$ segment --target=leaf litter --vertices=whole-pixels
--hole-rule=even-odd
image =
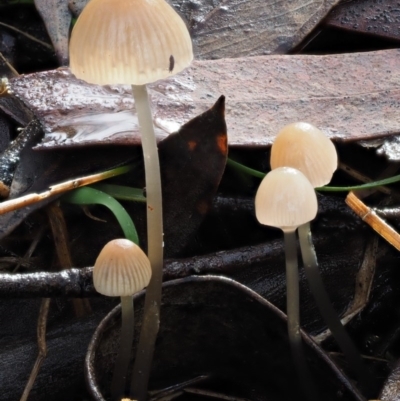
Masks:
[[[160,140],[176,130],[185,122],[203,112],[223,93],[226,97],[226,117],[230,146],[263,147],[270,146],[281,127],[293,121],[306,121],[320,128],[334,141],[368,140],[398,134],[400,130],[400,49],[384,51],[320,56],[306,55],[294,55],[258,56],[251,58],[223,59],[212,61],[196,61],[182,73],[163,81],[158,81],[149,87],[157,135]],[[99,86],[87,84],[77,79],[66,68],[16,77],[10,80],[11,91],[26,104],[42,123],[45,133],[44,141],[37,148],[72,146],[118,144],[140,144],[140,137],[129,87],[119,86]]]

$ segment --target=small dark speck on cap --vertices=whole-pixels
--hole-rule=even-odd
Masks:
[[[173,55],[171,55],[169,59],[169,72],[171,73],[173,70],[175,62]]]

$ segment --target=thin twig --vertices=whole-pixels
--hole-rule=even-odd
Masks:
[[[46,229],[43,225],[35,235],[35,237],[32,242],[24,256],[21,259],[15,268],[14,267],[13,273],[16,273],[22,265],[28,263],[23,261],[27,261],[30,259],[38,244],[42,238]]]
[[[58,195],[77,188],[84,186],[119,175],[126,173],[133,167],[131,166],[124,166],[100,173],[98,173],[84,177],[73,179],[57,184],[50,186],[48,190],[41,193],[34,193],[0,203],[0,215],[25,207],[56,195]]]
[[[72,261],[69,248],[69,242],[67,228],[63,213],[58,204],[54,202],[47,207],[46,209],[52,231],[58,259],[61,269],[67,269],[72,267]],[[79,299],[75,298],[73,302],[76,317],[82,317],[91,312],[90,302],[86,299]]]
[[[42,364],[47,354],[46,338],[46,334],[47,318],[49,310],[50,300],[49,298],[43,298],[40,309],[37,328],[38,354],[27,383],[20,399],[20,401],[27,401],[30,392],[33,386]]]
[[[31,40],[36,42],[47,48],[51,50],[53,50],[53,46],[45,42],[38,39],[33,36],[18,29],[10,25],[0,22],[0,26],[3,26],[20,34],[26,37]]]
[[[17,71],[8,61],[0,51],[0,58],[2,59],[5,64],[10,70],[14,76],[18,76],[20,75]]]
[[[230,396],[225,394],[209,390],[198,388],[190,387],[182,389],[184,392],[198,395],[202,395],[208,397],[222,400],[231,401],[249,401],[249,399]]]
[[[384,220],[378,216],[374,210],[366,205],[358,198],[354,192],[349,192],[346,198],[346,203],[363,221],[369,225],[381,236],[388,242],[398,250],[400,250],[400,235],[388,224]]]

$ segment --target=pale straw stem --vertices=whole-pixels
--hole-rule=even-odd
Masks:
[[[124,394],[126,382],[127,373],[129,365],[131,353],[134,334],[134,321],[133,296],[125,296],[121,298],[121,317],[122,323],[121,327],[120,348],[116,360],[112,379],[111,390],[112,401],[119,401]]]
[[[293,359],[301,388],[309,401],[317,401],[316,390],[310,374],[304,352],[300,328],[299,293],[299,278],[297,256],[297,245],[295,229],[291,230],[284,230],[285,255],[286,267],[287,303],[287,311],[288,333]]]
[[[147,394],[147,389],[155,343],[159,327],[159,320],[161,297],[163,258],[163,232],[162,209],[162,200],[160,170],[158,152],[147,91],[145,85],[138,86],[132,85],[133,92],[140,130],[142,134],[142,145],[144,158],[146,185],[147,217],[148,256],[152,269],[152,275],[150,283],[146,291],[143,319],[133,372],[130,398],[145,401]]]
[[[333,306],[326,291],[322,278],[319,271],[317,258],[311,235],[310,224],[309,222],[300,226],[298,230],[301,252],[304,265],[304,271],[314,298],[321,315],[345,356],[348,363],[351,369],[358,379],[360,387],[364,392],[368,393],[368,397],[372,397],[371,390],[371,385],[372,381],[369,380],[369,374],[363,362],[360,354],[347,332]]]

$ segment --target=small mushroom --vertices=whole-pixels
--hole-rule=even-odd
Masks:
[[[299,299],[299,282],[297,258],[296,228],[315,218],[318,208],[316,195],[313,187],[304,174],[294,168],[286,167],[280,167],[273,170],[264,177],[257,191],[255,199],[255,210],[258,221],[262,224],[282,229],[284,234],[286,269],[287,302],[288,333],[294,361],[303,390],[309,399],[316,400],[315,390],[307,366],[302,346],[300,330]]]
[[[120,348],[117,357],[114,370],[111,387],[112,400],[120,400],[123,394],[125,386],[127,372],[130,359],[134,330],[134,322],[133,295],[140,291],[148,285],[151,277],[151,268],[149,260],[141,248],[131,241],[127,239],[116,239],[107,243],[101,251],[95,263],[93,271],[93,281],[96,291],[107,296],[121,296],[121,315],[122,319]]]

